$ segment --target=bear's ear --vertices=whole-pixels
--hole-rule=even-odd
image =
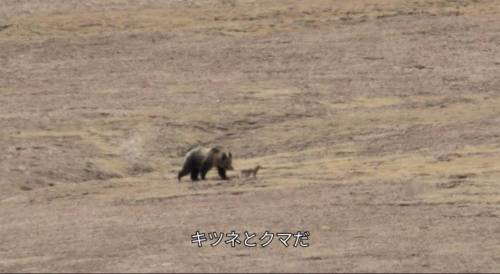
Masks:
[[[232,160],[232,155],[230,151],[228,154],[230,159],[231,158]]]
[[[223,162],[224,161],[228,158],[225,152],[224,154],[223,152],[222,157]]]

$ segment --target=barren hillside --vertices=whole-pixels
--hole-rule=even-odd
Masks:
[[[440,0],[430,1],[380,0],[285,1],[229,0],[176,1],[142,0],[85,1],[69,0],[4,0],[0,4],[0,271],[5,272],[201,272],[212,271],[264,272],[275,271],[314,272],[348,271],[453,272],[491,272],[500,270],[500,4],[489,0]],[[230,181],[221,181],[213,170],[206,181],[192,183],[186,176],[180,184],[176,177],[186,151],[195,144],[224,146],[233,152],[235,170]],[[276,237],[269,247],[195,246],[190,237],[196,232],[285,232],[310,231],[309,247],[284,247]],[[256,178],[237,178],[238,170],[264,165]]]

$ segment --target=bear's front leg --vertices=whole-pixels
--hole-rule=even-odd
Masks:
[[[223,168],[218,167],[217,170],[218,168],[218,173],[220,177],[224,180],[229,180],[229,179],[226,175],[226,170]]]

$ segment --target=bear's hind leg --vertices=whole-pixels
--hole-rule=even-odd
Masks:
[[[189,167],[188,169],[185,165],[181,171],[179,171],[178,176],[178,180],[180,183],[181,178],[185,176],[190,173]]]
[[[210,169],[211,167],[211,162],[207,161],[208,162],[205,162],[201,168],[201,176],[202,180],[205,180],[206,175]]]
[[[202,180],[206,180],[206,175],[208,172],[208,170],[204,169],[202,169],[201,172],[201,178]]]
[[[191,171],[191,180],[194,181],[198,181],[199,169],[197,169],[193,168]]]

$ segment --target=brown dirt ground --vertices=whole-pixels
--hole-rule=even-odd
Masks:
[[[300,272],[345,271],[494,272],[500,268],[500,5],[491,0],[271,1],[152,1],[2,0],[0,10],[0,272],[62,271],[197,271],[293,271]],[[212,170],[206,182],[175,181],[185,151],[194,144],[221,145],[232,149],[236,170],[263,165],[257,179],[219,180]],[[260,233],[310,231],[309,248],[284,248],[275,239],[269,248],[194,247],[189,238],[196,231],[232,231]]]

